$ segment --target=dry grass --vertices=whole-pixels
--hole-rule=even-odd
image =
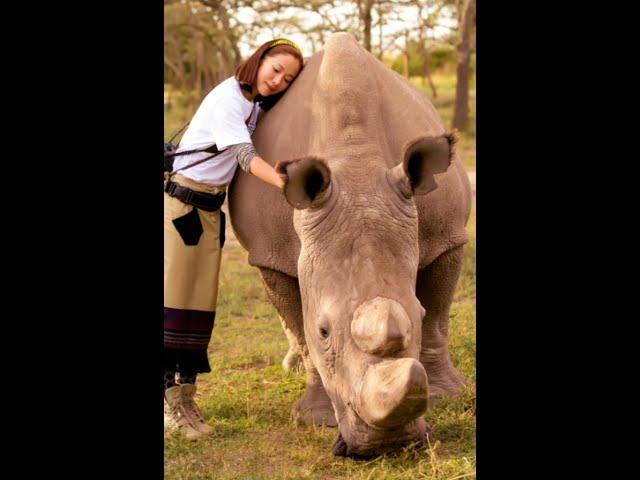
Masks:
[[[275,311],[268,302],[257,271],[247,264],[246,253],[231,236],[224,249],[217,321],[209,351],[212,373],[199,376],[199,403],[207,420],[216,430],[213,436],[189,443],[174,435],[165,441],[165,474],[168,479],[280,479],[288,478],[349,479],[385,478],[394,479],[435,479],[474,478],[475,463],[475,207],[468,228],[471,240],[465,248],[465,262],[451,310],[450,343],[454,364],[471,380],[472,386],[459,397],[438,405],[424,416],[433,429],[437,440],[430,448],[410,447],[394,455],[386,455],[368,462],[333,457],[330,448],[335,435],[335,428],[296,426],[289,419],[291,406],[305,388],[303,374],[283,372],[280,363],[287,350],[287,343]]]

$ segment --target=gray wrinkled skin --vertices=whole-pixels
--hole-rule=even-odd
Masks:
[[[422,94],[360,47],[352,36],[342,33],[331,36],[323,51],[313,56],[280,102],[262,118],[253,139],[259,154],[290,177],[283,193],[239,170],[229,190],[229,205],[234,233],[249,253],[250,264],[259,267],[268,295],[281,317],[290,346],[288,357],[299,355],[307,373],[307,388],[291,412],[300,422],[338,425],[339,431],[332,451],[337,455],[375,455],[400,448],[410,442],[424,439],[430,430],[422,417],[428,402],[458,393],[465,381],[451,363],[448,350],[448,314],[463,258],[462,247],[467,240],[465,226],[470,210],[469,181],[436,112]]]

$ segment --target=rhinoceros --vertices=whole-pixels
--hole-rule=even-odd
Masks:
[[[344,456],[374,456],[429,437],[430,430],[423,417],[429,401],[459,393],[466,381],[452,364],[448,348],[449,310],[462,263],[471,199],[468,177],[453,147],[454,137],[446,132],[437,112],[424,95],[361,47],[352,35],[340,32],[331,36],[322,49],[311,57],[282,100],[264,115],[252,139],[263,158],[289,176],[283,192],[238,169],[229,189],[229,211],[234,234],[248,253],[249,264],[258,268],[269,298],[280,316],[291,350],[286,356],[299,355],[306,371],[306,389],[291,412],[302,423],[320,423],[339,427],[332,453]]]

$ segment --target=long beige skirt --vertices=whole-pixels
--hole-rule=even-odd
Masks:
[[[164,328],[165,368],[191,372],[209,371],[206,350],[211,337],[216,310],[221,253],[220,237],[221,231],[221,219],[220,210],[213,212],[206,212],[184,203],[176,198],[169,196],[165,191],[164,196]],[[184,240],[173,221],[190,214],[189,221],[194,222],[196,211],[202,226],[202,234],[195,239]],[[177,173],[171,180],[195,191],[216,194],[225,192],[226,186],[216,187],[196,182]]]

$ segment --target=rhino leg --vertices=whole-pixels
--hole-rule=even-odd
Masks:
[[[290,345],[289,352],[300,356],[306,371],[306,388],[303,394],[296,402],[292,410],[292,417],[300,423],[333,426],[337,426],[333,407],[322,383],[321,378],[310,357],[304,336],[302,306],[299,287],[297,279],[270,269],[260,268],[260,274],[265,286],[269,299],[278,312]]]
[[[287,326],[285,319],[279,315],[279,317],[289,344],[289,349],[281,364],[285,371],[301,371],[305,368],[299,343],[295,335]]]
[[[417,279],[416,294],[426,311],[422,326],[422,338],[420,359],[427,373],[428,379],[429,402],[430,406],[443,397],[448,397],[459,394],[467,380],[453,367],[448,348],[448,338],[449,312],[458,279],[460,275],[464,254],[463,247],[459,246],[441,255],[434,262],[418,272]]]

